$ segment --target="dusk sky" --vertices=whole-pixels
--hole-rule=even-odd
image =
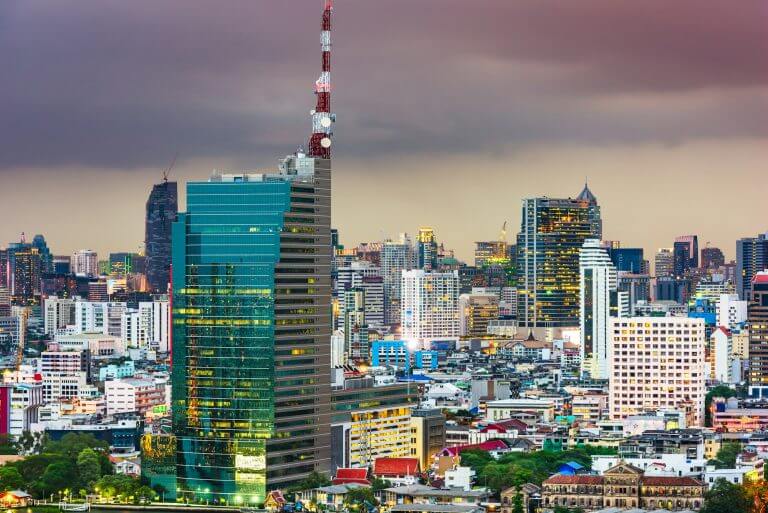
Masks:
[[[469,260],[474,240],[495,239],[506,219],[511,240],[519,229],[521,198],[533,196],[576,196],[587,178],[603,209],[604,237],[651,251],[672,245],[675,235],[694,233],[733,256],[736,239],[768,230],[768,1],[650,0],[627,2],[612,0],[336,0],[333,33],[333,111],[337,113],[334,148],[334,224],[348,245],[433,225],[441,241]],[[0,247],[26,233],[44,233],[56,255],[88,247],[100,252],[136,250],[144,238],[144,201],[177,150],[181,154],[171,177],[179,182],[207,179],[212,169],[274,169],[278,158],[307,141],[314,98],[311,88],[320,70],[320,0],[1,0],[0,5]]]

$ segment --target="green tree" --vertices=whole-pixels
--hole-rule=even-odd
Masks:
[[[23,477],[16,467],[6,465],[1,467],[0,468],[0,490],[4,492],[7,491],[20,489],[25,486],[26,483]]]
[[[6,434],[0,434],[0,454],[5,455],[15,455],[19,453],[19,448],[10,435]]]
[[[390,481],[378,478],[374,478],[371,483],[371,487],[374,492],[376,492],[392,487],[392,483]]]
[[[57,493],[76,485],[77,477],[76,467],[67,461],[59,461],[49,465],[41,477],[33,483],[34,488],[40,490],[45,490],[45,493]]]
[[[584,513],[583,509],[579,507],[574,508],[570,508],[562,506],[555,506],[553,512],[556,513]]]
[[[157,495],[153,489],[147,486],[140,486],[135,492],[135,500],[138,502],[145,501],[149,502],[154,501]]]
[[[79,454],[77,458],[76,463],[80,483],[88,489],[92,489],[93,485],[101,478],[101,467],[99,455],[91,448],[85,447]]]
[[[460,453],[461,466],[470,466],[478,476],[485,466],[494,461],[493,457],[487,451],[471,450],[467,450]]]
[[[733,389],[725,385],[719,385],[709,390],[705,397],[705,425],[711,427],[712,425],[712,418],[710,408],[713,397],[722,397],[726,399],[737,396],[737,392]]]
[[[525,513],[523,501],[523,498],[518,488],[518,491],[513,499],[512,509],[512,513]]]
[[[86,448],[90,448],[105,453],[109,452],[109,443],[96,439],[91,433],[67,433],[58,441],[54,441],[48,440],[43,447],[43,453],[60,454],[69,458],[75,460],[82,450]]]
[[[18,439],[17,444],[20,450],[19,453],[22,454],[31,454],[35,446],[35,437],[29,430],[24,430]]]
[[[709,462],[713,464],[719,469],[722,468],[734,468],[736,464],[736,460],[742,449],[740,442],[728,442],[723,444],[722,444],[716,456],[715,460]]]
[[[331,483],[327,475],[313,470],[303,481],[292,487],[288,488],[288,493],[294,493],[298,491],[308,490],[330,485]]]
[[[717,480],[715,484],[710,490],[705,493],[704,502],[704,506],[699,513],[749,513],[751,505],[745,489],[739,485],[733,484],[721,478]]]
[[[357,509],[362,505],[369,504],[369,508],[377,506],[378,502],[375,497],[372,489],[368,487],[361,487],[350,490],[344,497],[344,505],[348,508]]]
[[[99,494],[109,499],[127,500],[128,497],[135,496],[141,486],[139,480],[120,474],[115,475],[110,475],[102,476],[95,484],[94,489],[97,489]]]

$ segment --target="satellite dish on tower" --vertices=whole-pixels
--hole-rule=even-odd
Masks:
[[[332,122],[330,118],[328,117],[324,117],[321,121],[321,126],[325,128],[327,128],[331,126]]]
[[[328,147],[329,149],[332,143],[330,138],[326,137],[323,137],[320,142],[322,147],[327,149]]]

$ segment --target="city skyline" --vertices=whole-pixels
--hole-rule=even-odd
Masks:
[[[510,233],[517,231],[521,199],[534,196],[566,197],[576,195],[587,177],[604,210],[605,238],[645,248],[648,256],[659,247],[670,247],[675,236],[693,232],[734,258],[736,239],[765,231],[765,209],[757,187],[727,190],[727,183],[751,183],[760,178],[768,151],[764,118],[768,74],[761,58],[766,50],[760,2],[745,2],[739,10],[684,1],[660,11],[661,1],[623,7],[592,0],[574,8],[539,2],[444,3],[436,15],[429,0],[402,10],[397,3],[348,3],[341,0],[336,76],[345,85],[335,97],[338,110],[334,223],[346,245],[416,232],[419,226],[434,226],[438,240],[455,249],[459,258],[470,260],[474,240],[495,239],[505,219]],[[187,3],[181,18],[172,2],[164,6],[81,4],[65,10],[51,2],[5,4],[0,9],[9,26],[0,53],[12,51],[15,63],[34,61],[38,66],[19,66],[0,87],[11,113],[0,121],[0,177],[15,184],[0,206],[0,241],[18,240],[19,232],[44,234],[57,255],[89,247],[99,252],[135,250],[143,238],[142,211],[148,188],[157,182],[177,149],[181,157],[170,178],[180,183],[207,178],[211,169],[261,169],[305,141],[308,84],[316,60],[305,49],[316,43],[316,2],[308,0],[284,5],[234,1],[228,9],[212,10],[208,1]],[[729,215],[705,216],[680,199],[680,195],[703,198],[705,211],[718,208]],[[67,217],[88,220],[88,231]],[[42,206],[28,209],[30,197]]]

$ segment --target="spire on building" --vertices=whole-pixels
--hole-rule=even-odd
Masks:
[[[311,111],[312,121],[312,133],[308,145],[309,156],[329,159],[331,154],[331,147],[332,125],[336,117],[330,112],[331,94],[331,19],[333,8],[332,0],[324,0],[324,7],[321,28],[322,72],[315,84],[315,93],[317,98],[316,107]]]
[[[585,184],[583,189],[576,199],[580,201],[586,201],[592,204],[597,204],[597,199],[595,195],[591,191],[588,186],[588,182],[589,181],[585,180]]]

